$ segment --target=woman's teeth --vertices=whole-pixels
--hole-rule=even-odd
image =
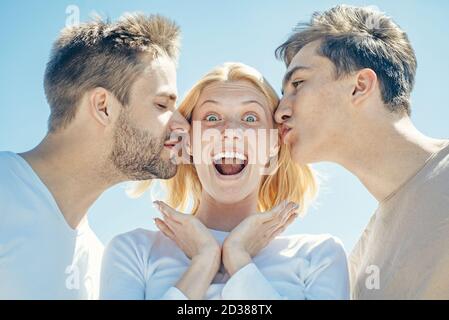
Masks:
[[[246,161],[247,159],[247,158],[244,154],[237,152],[220,152],[213,157],[213,161],[215,162],[219,161],[224,158],[227,159],[237,159],[242,161]]]

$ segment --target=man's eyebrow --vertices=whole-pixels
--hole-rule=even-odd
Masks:
[[[283,94],[283,89],[290,80],[292,76],[296,71],[301,70],[308,70],[312,69],[310,67],[302,66],[295,66],[295,67],[288,71],[284,76],[282,83],[282,92]]]
[[[166,97],[173,101],[176,101],[177,99],[177,95],[175,93],[165,92],[161,92],[156,95],[158,96]]]

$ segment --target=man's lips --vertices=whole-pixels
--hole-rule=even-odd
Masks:
[[[178,144],[180,142],[177,140],[169,140],[164,142],[164,147],[171,148],[172,148]]]
[[[293,129],[286,126],[287,125],[282,125],[280,129],[280,134],[282,142],[286,143],[285,142],[285,138],[288,133]]]

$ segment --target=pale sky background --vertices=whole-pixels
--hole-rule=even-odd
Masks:
[[[274,58],[274,49],[284,41],[296,22],[308,20],[314,11],[321,11],[340,3],[336,1],[219,1],[14,1],[8,0],[0,3],[0,31],[2,42],[0,53],[0,149],[21,152],[32,148],[45,136],[49,109],[44,96],[42,81],[45,66],[52,43],[66,23],[66,8],[70,5],[79,6],[81,21],[87,21],[93,11],[116,20],[124,12],[140,11],[146,13],[159,13],[176,20],[182,29],[183,42],[178,74],[178,89],[181,96],[203,75],[213,67],[226,61],[239,61],[250,65],[262,72],[275,88],[279,89],[285,66]],[[447,99],[449,64],[448,60],[449,40],[446,34],[448,27],[449,2],[445,1],[345,1],[349,5],[373,5],[388,13],[408,34],[415,49],[419,64],[413,99],[413,120],[424,133],[439,138],[449,138],[449,106]],[[332,233],[344,242],[347,252],[351,250],[378,204],[356,178],[337,165],[326,163],[321,163],[313,166],[325,179],[322,185],[320,194],[314,206],[303,219],[298,219],[285,233]],[[128,198],[124,191],[124,185],[118,185],[106,191],[89,210],[90,225],[103,243],[107,243],[114,235],[140,227],[155,229],[151,218],[159,215],[151,205],[150,194],[136,200]],[[156,189],[153,194],[156,198],[160,193]]]

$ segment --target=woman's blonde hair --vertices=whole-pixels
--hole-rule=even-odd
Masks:
[[[298,165],[293,162],[287,145],[280,143],[277,168],[274,173],[263,177],[258,194],[258,209],[263,212],[273,208],[284,200],[293,201],[300,204],[301,212],[304,212],[309,202],[315,195],[317,191],[317,185],[314,174],[308,165]],[[267,100],[273,113],[278,104],[279,98],[275,91],[259,72],[253,68],[241,63],[226,63],[215,68],[207,74],[193,86],[179,106],[178,110],[191,124],[191,116],[202,92],[209,84],[220,82],[247,81],[263,93]],[[192,213],[195,214],[199,205],[202,189],[201,184],[193,164],[180,164],[176,175],[172,178],[165,181],[168,193],[168,204],[180,210],[185,210],[190,196],[193,201]],[[151,181],[139,182],[134,194],[141,194],[150,187]]]

